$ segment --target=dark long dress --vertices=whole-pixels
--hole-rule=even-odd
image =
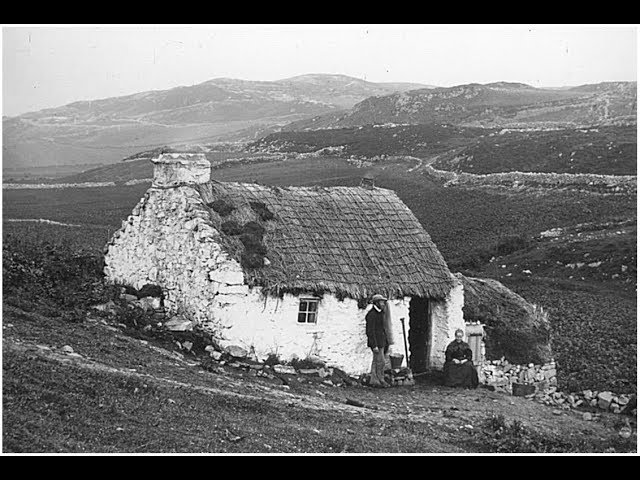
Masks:
[[[446,360],[444,366],[444,386],[457,387],[476,388],[479,382],[477,372],[472,362],[472,351],[467,343],[454,340],[448,346],[445,352]],[[453,359],[461,360],[465,359],[468,361],[463,364],[457,364],[453,363]]]

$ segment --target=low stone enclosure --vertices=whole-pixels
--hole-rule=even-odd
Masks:
[[[504,187],[513,189],[536,188],[563,188],[603,194],[622,195],[635,195],[637,191],[637,177],[633,175],[615,175],[552,173],[518,172],[483,174],[473,174],[469,173],[438,170],[429,165],[424,165],[423,169],[426,174],[433,178],[444,182],[444,186],[489,186]]]

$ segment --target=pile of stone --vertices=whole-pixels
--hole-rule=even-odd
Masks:
[[[534,399],[542,403],[566,409],[574,409],[580,407],[585,407],[596,408],[605,411],[618,414],[622,413],[636,415],[636,394],[615,394],[609,391],[600,391],[584,390],[581,392],[568,394],[554,390],[549,392],[539,393],[534,396]]]
[[[496,390],[505,392],[510,394],[514,393],[514,384],[534,386],[534,392],[545,392],[555,388],[557,385],[557,373],[555,361],[540,365],[531,364],[523,365],[512,364],[503,358],[499,360],[485,361],[479,368],[479,377],[480,383],[493,387]]]

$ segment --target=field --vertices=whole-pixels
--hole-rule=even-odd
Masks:
[[[582,413],[569,411],[557,415],[552,408],[527,400],[485,390],[455,390],[426,383],[380,391],[361,386],[328,387],[323,384],[257,377],[253,371],[207,363],[203,354],[180,351],[174,343],[94,314],[83,319],[58,317],[4,305],[3,346],[3,453],[104,453],[367,453],[562,452],[636,452],[635,438],[621,439],[618,433],[625,421],[612,414],[604,414],[595,421],[583,421]],[[73,348],[74,357],[63,353],[62,347]],[[347,400],[356,401],[362,406],[347,405]]]
[[[637,169],[636,153],[637,147],[637,137],[636,126],[601,126],[597,128],[568,128],[556,130],[504,130],[493,128],[464,127],[444,124],[365,126],[359,127],[319,130],[282,132],[271,134],[249,145],[251,151],[312,152],[327,148],[339,149],[342,155],[366,158],[377,157],[384,155],[409,155],[429,160],[436,169],[479,174],[506,172],[585,173],[615,175],[636,175]]]
[[[585,223],[636,222],[636,198],[624,196],[608,196],[552,190],[544,194],[510,194],[442,187],[416,172],[409,172],[410,164],[377,164],[374,170],[376,185],[395,190],[429,232],[453,271],[494,277],[511,287],[516,278],[525,276],[528,283],[517,285],[526,299],[553,310],[553,344],[559,363],[559,379],[569,389],[599,387],[617,390],[635,390],[636,357],[628,339],[635,339],[636,306],[635,279],[635,233],[633,229],[612,242],[611,236],[582,243],[576,253],[570,243],[546,244],[543,249],[525,249],[542,231]],[[51,226],[39,224],[4,222],[4,234],[66,243],[98,252],[140,199],[148,184],[85,189],[37,190],[3,190],[4,219],[46,219],[81,225],[85,228]],[[366,169],[358,168],[355,163],[332,157],[323,157],[229,166],[213,170],[214,178],[223,181],[257,181],[264,184],[287,185],[357,185]],[[569,278],[571,269],[563,266],[590,252],[595,262],[599,252],[610,257],[599,269],[582,269],[588,273]],[[615,278],[611,278],[625,262],[631,269]],[[596,353],[584,349],[585,342],[595,345],[593,338],[598,340]],[[621,366],[615,371],[609,370],[611,357]],[[505,270],[495,268],[502,258],[510,267]],[[562,266],[544,261],[547,257],[564,262]],[[619,358],[611,356],[613,351],[623,352]],[[522,275],[522,270],[532,270],[532,275]],[[498,261],[490,262],[491,257],[499,257]],[[577,325],[590,325],[583,330]]]
[[[426,124],[422,125],[402,125],[380,126],[367,125],[360,127],[303,131],[288,131],[271,134],[251,144],[247,148],[252,151],[311,152],[330,147],[341,148],[344,155],[353,155],[359,157],[371,157],[383,155],[409,155],[421,157],[428,157],[471,144],[475,138],[499,132],[495,129],[472,128],[443,124]]]
[[[637,130],[634,126],[604,126],[588,129],[569,129],[533,132],[529,131],[507,131],[477,139],[469,146],[442,156],[433,164],[433,168],[480,174],[506,172],[510,171],[556,173],[584,173],[614,175],[637,175]]]
[[[91,305],[117,299],[117,289],[102,286],[98,246],[76,227],[46,226],[38,232],[26,225],[13,224],[4,232],[3,263],[3,452],[72,452],[76,453],[153,452],[229,452],[295,453],[300,452],[352,453],[465,452],[635,452],[635,437],[621,438],[618,433],[627,423],[635,429],[635,419],[605,413],[596,416],[596,421],[585,421],[581,411],[560,411],[523,398],[517,398],[484,389],[460,390],[443,387],[428,377],[413,385],[378,391],[359,385],[332,387],[297,376],[258,377],[255,371],[211,361],[204,350],[207,340],[189,332],[171,333],[152,327],[156,321],[123,305],[115,316],[93,310]],[[185,350],[185,340],[193,341],[193,348]]]

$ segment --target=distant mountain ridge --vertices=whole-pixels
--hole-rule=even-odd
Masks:
[[[112,163],[144,149],[183,142],[211,142],[239,131],[253,132],[328,112],[346,109],[372,95],[382,95],[414,88],[425,88],[422,84],[374,83],[343,75],[310,74],[276,81],[255,81],[219,78],[194,85],[89,101],[80,101],[59,107],[46,109],[13,117],[3,117],[3,163],[6,167],[96,163]]]
[[[488,84],[470,84],[444,88],[418,89],[387,95],[367,98],[346,112],[331,112],[310,119],[294,122],[284,127],[282,131],[311,130],[333,128],[345,128],[376,124],[413,124],[446,123],[457,125],[490,127],[521,126],[543,127],[548,126],[577,126],[635,122],[637,117],[637,82],[611,82],[560,89],[542,89],[519,83],[497,82]]]

